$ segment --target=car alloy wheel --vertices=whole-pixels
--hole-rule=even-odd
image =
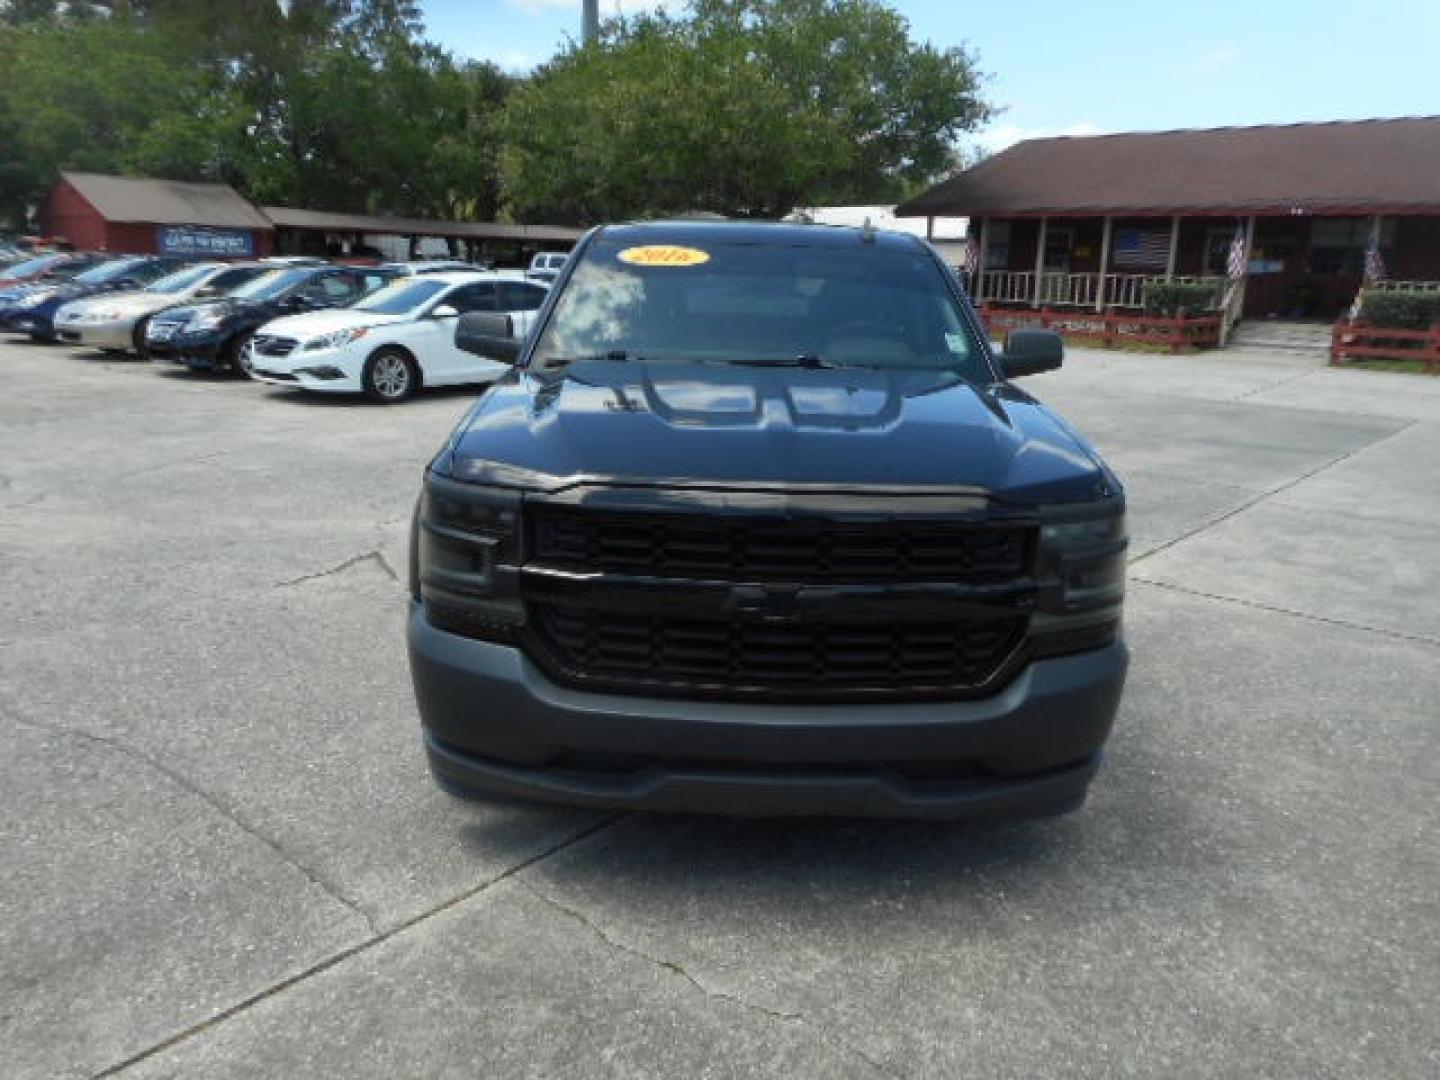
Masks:
[[[253,362],[254,340],[253,335],[246,335],[237,345],[235,349],[233,366],[237,375],[246,378],[253,378]]]
[[[133,349],[139,359],[144,360],[149,360],[149,356],[146,342],[150,319],[147,315],[136,322],[132,330],[132,343]]]
[[[409,359],[397,350],[383,350],[372,357],[367,365],[366,388],[372,398],[387,402],[398,402],[407,397],[414,390],[415,376]]]

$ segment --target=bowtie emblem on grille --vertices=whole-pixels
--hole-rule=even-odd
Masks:
[[[796,586],[741,585],[730,588],[724,607],[734,613],[754,616],[767,623],[785,623],[797,621],[801,615],[800,588]]]

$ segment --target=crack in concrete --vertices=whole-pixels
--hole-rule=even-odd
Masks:
[[[306,582],[343,573],[372,560],[394,582],[400,582],[400,577],[389,563],[380,547],[349,558],[330,568],[275,583],[273,587],[278,588],[293,586]]]
[[[725,1002],[747,1011],[757,1012],[775,1023],[797,1024],[808,1029],[833,1048],[856,1057],[880,1075],[893,1078],[902,1076],[858,1048],[840,1039],[811,1021],[803,1013],[781,1011],[722,990],[712,989],[678,963],[658,957],[620,941],[578,909],[566,904],[522,879],[517,879],[516,884],[544,903],[578,923],[608,947],[619,953],[641,960],[683,980],[708,1000]]]
[[[1174,538],[1144,552],[1129,560],[1129,565],[1133,567],[1141,562],[1169,549],[1253,508],[1268,499],[1288,491],[1363,452],[1397,437],[1419,424],[1420,420],[1410,420],[1394,430],[1327,461],[1316,467],[1277,486],[1260,493],[1229,510]]]
[[[90,1080],[104,1080],[117,1075],[165,1051],[173,1048],[304,982],[329,970],[469,901],[542,861],[602,831],[624,815],[617,813],[582,828],[526,859],[520,861],[491,878],[439,904],[324,959],[253,994],[207,1018],[93,1074]]]
[[[1401,640],[1430,645],[1440,646],[1440,638],[1345,620],[1284,607],[1250,599],[1205,591],[1170,582],[1137,576],[1129,579],[1133,582],[1187,595],[1293,617],[1340,628],[1367,632]]]
[[[104,746],[124,756],[147,765],[164,776],[179,788],[196,797],[248,835],[261,843],[328,896],[360,919],[370,935],[377,933],[377,928],[371,916],[355,902],[348,898],[339,887],[312,868],[298,860],[277,841],[268,836],[238,813],[178,771],[153,756],[114,737],[100,735],[81,729],[39,721],[11,714],[12,721],[36,730],[80,739]]]

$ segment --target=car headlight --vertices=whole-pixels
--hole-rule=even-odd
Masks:
[[[222,312],[203,312],[192,316],[186,328],[190,330],[205,330],[219,328],[226,320],[226,314]]]
[[[1109,505],[1101,515],[1079,518],[1071,508],[1056,508],[1042,514],[1037,563],[1038,602],[1032,625],[1035,655],[1054,656],[1096,648],[1112,642],[1119,632],[1127,566],[1128,540],[1123,506]]]
[[[338,347],[359,339],[365,336],[368,332],[368,328],[361,327],[333,331],[308,340],[302,347],[302,351],[311,351]]]
[[[28,310],[39,306],[51,299],[59,291],[55,289],[44,289],[25,296],[16,304],[16,308],[22,310]]]

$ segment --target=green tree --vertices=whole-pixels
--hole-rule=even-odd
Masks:
[[[989,116],[972,53],[915,43],[904,18],[875,0],[695,0],[685,16],[645,15],[609,22],[594,45],[570,47],[511,95],[504,114],[504,174],[508,199],[520,216],[585,223],[627,216],[697,209],[736,215],[780,216],[799,204],[888,201],[945,169],[960,134],[974,129]]]
[[[0,216],[19,217],[20,207],[38,200],[62,168],[229,182],[258,202],[419,216],[496,214],[499,203],[497,113],[511,82],[489,65],[461,65],[421,37],[418,3],[402,0],[227,0],[225,19],[200,0],[23,0],[0,8],[0,141]]]

